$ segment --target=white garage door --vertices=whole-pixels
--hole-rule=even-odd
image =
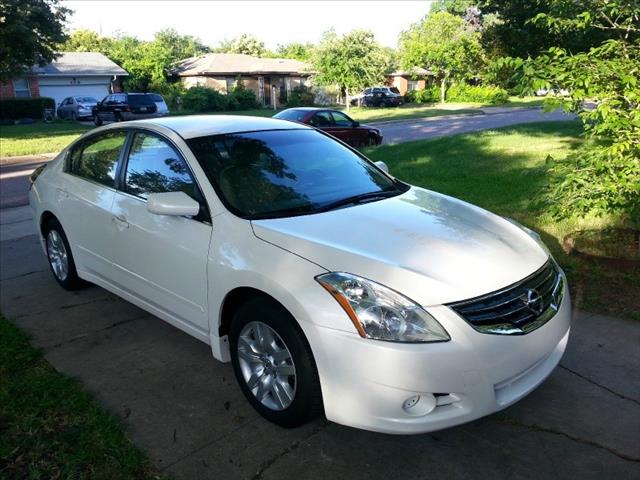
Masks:
[[[61,101],[70,96],[90,96],[95,98],[100,101],[107,95],[109,94],[109,84],[79,85],[43,85],[41,84],[39,89],[40,91],[40,96],[53,98],[56,102],[57,107]]]

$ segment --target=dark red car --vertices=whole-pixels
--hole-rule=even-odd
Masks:
[[[309,125],[324,131],[352,146],[356,147],[374,145],[379,145],[382,141],[383,137],[381,131],[373,127],[361,124],[340,111],[322,108],[305,107],[285,109],[272,117],[275,118],[297,122]]]

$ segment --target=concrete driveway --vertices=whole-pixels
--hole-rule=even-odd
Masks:
[[[43,348],[47,359],[61,372],[79,379],[101,404],[123,420],[134,442],[146,451],[156,466],[177,479],[283,479],[493,478],[640,479],[640,324],[583,313],[576,314],[568,350],[561,364],[538,390],[505,411],[457,428],[416,436],[390,436],[361,431],[318,420],[299,429],[285,430],[270,424],[255,414],[236,385],[231,366],[214,361],[206,345],[96,286],[77,292],[65,292],[53,281],[33,228],[28,207],[0,210],[0,310],[32,336],[33,344]]]

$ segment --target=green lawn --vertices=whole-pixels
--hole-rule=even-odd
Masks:
[[[0,156],[4,157],[54,152],[60,151],[62,149],[81,134],[91,128],[90,126],[85,126],[75,122],[59,120],[49,124],[40,122],[27,125],[20,125],[0,126]]]
[[[589,218],[581,220],[557,221],[535,204],[541,196],[549,175],[544,161],[548,154],[561,158],[581,143],[581,125],[577,122],[550,122],[516,126],[482,132],[366,149],[366,153],[373,161],[382,160],[386,162],[392,174],[407,182],[467,200],[502,215],[514,218],[539,232],[569,276],[576,308],[640,320],[637,300],[640,296],[640,271],[613,266],[566,255],[560,246],[565,235],[580,229],[593,228],[598,229],[617,225],[614,218]]]
[[[41,479],[45,478],[84,479],[153,479],[162,478],[151,466],[145,455],[135,447],[127,437],[120,422],[98,406],[77,382],[59,373],[44,359],[39,351],[31,347],[25,335],[0,315],[0,479]]]

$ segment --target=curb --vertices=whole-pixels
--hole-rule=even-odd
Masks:
[[[50,152],[52,153],[33,154],[29,155],[6,157],[0,157],[0,166],[7,166],[12,165],[25,164],[40,163],[52,160],[60,152]]]

